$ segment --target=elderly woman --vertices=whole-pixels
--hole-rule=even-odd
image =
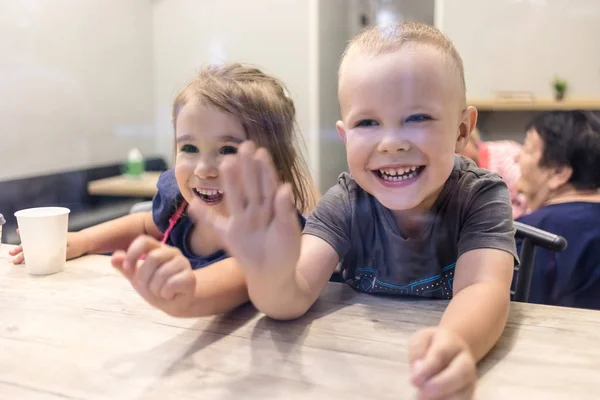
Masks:
[[[528,127],[525,141],[520,156],[521,176],[517,189],[525,195],[531,214],[521,217],[519,221],[565,237],[568,242],[568,249],[558,254],[538,247],[536,253],[529,302],[564,306],[600,309],[600,118],[591,112],[581,111],[556,111],[542,114],[535,118]]]

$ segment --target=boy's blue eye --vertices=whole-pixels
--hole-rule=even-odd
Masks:
[[[237,154],[237,148],[232,146],[225,146],[220,149],[220,154],[223,155],[233,154]]]
[[[355,126],[356,128],[361,127],[369,127],[378,126],[378,125],[377,121],[370,119],[366,119],[358,122]]]
[[[180,151],[186,153],[198,153],[199,151],[199,150],[196,146],[188,144],[184,144],[183,146],[182,144]]]
[[[413,114],[415,115],[410,115],[410,116],[406,118],[405,122],[416,122],[416,123],[428,121],[432,119],[429,115],[423,114]]]

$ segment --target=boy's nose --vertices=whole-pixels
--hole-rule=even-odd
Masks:
[[[410,150],[411,145],[407,140],[403,138],[396,132],[390,132],[385,135],[380,142],[378,146],[378,151],[382,153],[393,153]]]

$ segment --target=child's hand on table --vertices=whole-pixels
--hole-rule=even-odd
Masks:
[[[66,258],[67,260],[79,257],[87,253],[88,243],[85,235],[80,232],[69,232],[67,238],[67,247]],[[21,244],[9,251],[9,255],[14,256],[13,263],[16,264],[21,264],[25,259],[22,244]],[[17,229],[17,233],[19,234],[19,229]]]
[[[477,378],[476,365],[470,350],[463,339],[451,331],[440,327],[431,327],[420,330],[412,336],[409,346],[409,360],[411,367],[411,382],[419,391],[419,399],[424,400],[452,399],[461,400],[471,399],[473,395]]]
[[[151,236],[143,235],[135,239],[126,252],[117,250],[113,255],[111,261],[113,266],[123,274],[130,282],[135,290],[151,305],[162,310],[170,315],[177,316],[190,305],[194,297],[196,285],[196,278],[188,259],[177,248],[162,244]],[[141,263],[137,262],[143,257],[145,257]]]

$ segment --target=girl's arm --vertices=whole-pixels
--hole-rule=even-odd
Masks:
[[[109,253],[114,251],[127,249],[134,239],[140,235],[148,235],[156,239],[160,239],[162,234],[154,223],[151,212],[145,212],[132,214],[91,227],[82,230],[78,232],[69,232],[67,238],[67,248],[66,259],[76,258],[88,253]],[[19,245],[9,251],[10,255],[14,256],[13,263],[18,264],[22,263],[25,257],[23,253],[22,245]]]
[[[179,311],[177,316],[184,317],[196,317],[220,314],[228,312],[249,301],[248,290],[245,277],[237,261],[233,258],[229,258],[194,271],[195,279],[195,288],[192,301],[190,302],[189,306]]]
[[[127,251],[118,251],[113,254],[111,262],[130,282],[134,288],[148,303],[170,315],[177,317],[198,317],[225,313],[247,302],[249,298],[244,274],[235,259],[229,258],[212,264],[197,270],[192,270],[189,260],[175,247],[162,244],[156,239],[146,235],[142,235],[135,239]],[[145,256],[144,260],[140,262],[141,256]]]
[[[151,212],[141,212],[128,215],[87,228],[75,233],[69,237],[69,242],[76,242],[81,245],[83,253],[107,253],[122,249],[127,249],[136,237],[143,235],[148,235],[159,240],[162,238],[162,234],[154,223]]]

